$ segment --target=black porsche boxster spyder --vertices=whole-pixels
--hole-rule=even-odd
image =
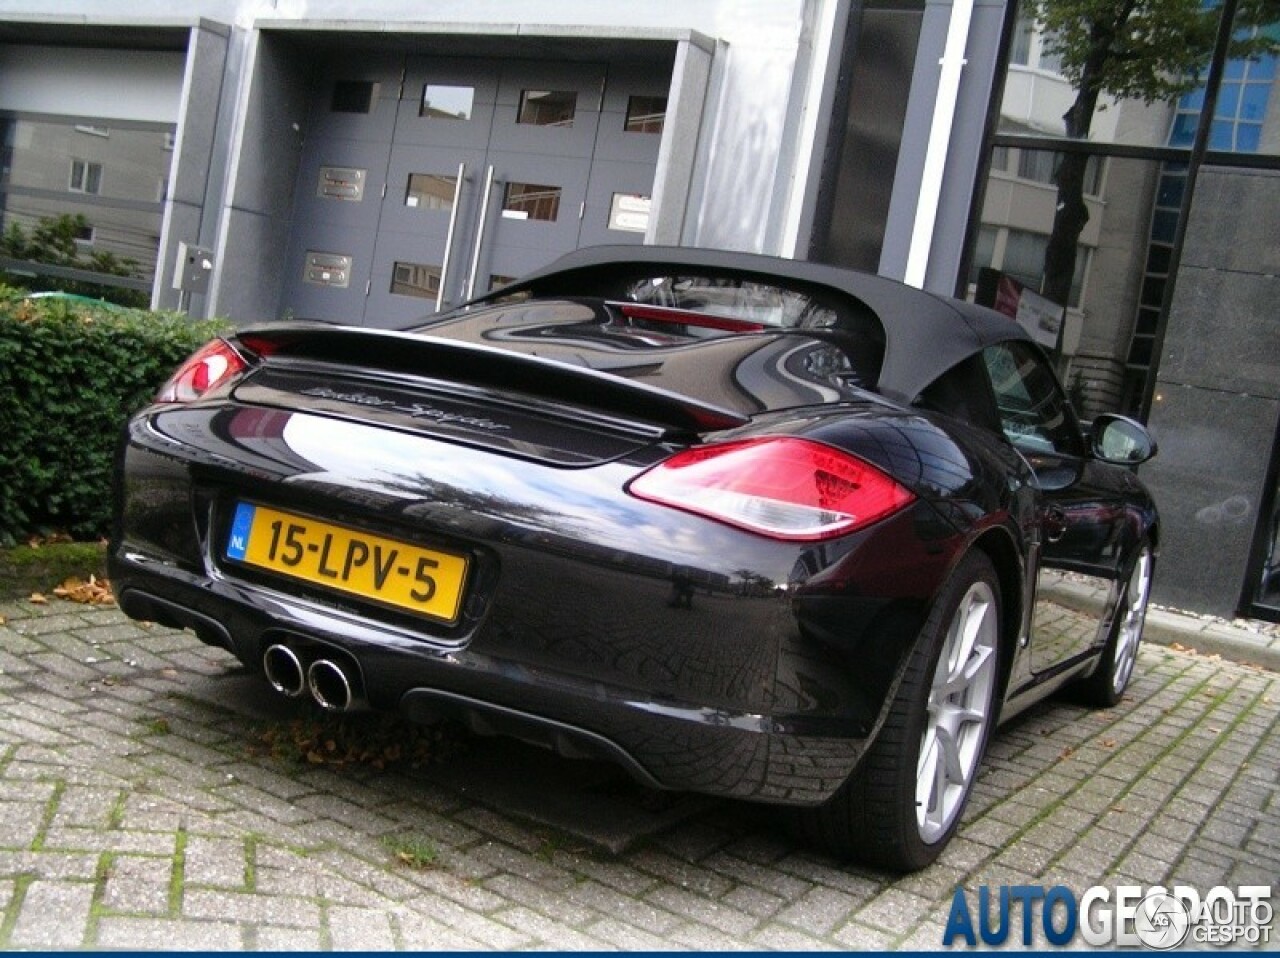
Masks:
[[[245,329],[201,348],[127,426],[119,457],[110,576],[127,615],[189,629],[263,674],[278,694],[312,697],[327,709],[392,709],[413,720],[460,719],[476,731],[515,735],[571,755],[615,761],[646,785],[784,805],[802,834],[832,853],[903,871],[933,862],[955,832],[993,727],[1066,684],[1101,706],[1118,702],[1134,669],[1159,537],[1156,508],[1134,472],[1156,450],[1141,424],[1110,414],[1081,425],[1047,358],[1019,324],[1001,314],[866,274],[767,257],[686,249],[629,247],[585,250],[444,315],[393,331],[298,322]]]

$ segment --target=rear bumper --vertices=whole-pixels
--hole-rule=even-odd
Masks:
[[[415,721],[452,717],[477,732],[509,735],[552,748],[566,756],[613,761],[649,787],[692,791],[777,804],[814,804],[827,800],[851,773],[868,744],[875,719],[868,720],[871,703],[835,716],[811,697],[807,709],[753,712],[657,697],[642,689],[621,687],[562,671],[482,654],[474,649],[435,649],[402,633],[314,607],[308,602],[235,583],[199,577],[115,551],[109,568],[122,609],[130,616],[194,630],[202,642],[228,650],[249,667],[261,672],[265,649],[278,643],[295,650],[304,663],[323,657],[348,662],[364,697],[373,708],[395,711]],[[799,677],[813,662],[781,662],[770,667]]]

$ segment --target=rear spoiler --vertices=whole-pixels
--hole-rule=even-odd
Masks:
[[[352,373],[376,377],[380,373],[431,381],[437,386],[455,383],[492,393],[495,400],[518,402],[522,399],[581,408],[584,413],[606,414],[625,422],[657,426],[662,432],[703,433],[739,427],[751,421],[741,413],[608,373],[527,354],[420,334],[317,324],[291,324],[251,328],[237,333],[236,340],[246,348],[271,362],[339,363]]]

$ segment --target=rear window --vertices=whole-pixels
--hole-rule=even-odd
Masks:
[[[765,326],[783,328],[836,328],[839,324],[837,311],[831,306],[818,301],[808,293],[746,278],[718,276],[678,275],[662,275],[629,281],[620,292],[620,299],[641,304],[658,306],[757,323]]]
[[[861,303],[803,283],[783,285],[762,274],[675,272],[669,273],[628,271],[613,269],[575,271],[569,276],[552,274],[533,286],[504,293],[500,290],[489,300],[503,305],[541,297],[587,297],[677,310],[742,321],[772,328],[814,329],[838,329],[862,335],[883,343],[883,332],[873,312]]]

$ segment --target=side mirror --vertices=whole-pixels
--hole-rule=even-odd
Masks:
[[[1102,414],[1093,421],[1091,430],[1092,452],[1095,458],[1110,463],[1127,466],[1136,466],[1153,458],[1157,452],[1157,445],[1145,427],[1133,419],[1115,414]]]

